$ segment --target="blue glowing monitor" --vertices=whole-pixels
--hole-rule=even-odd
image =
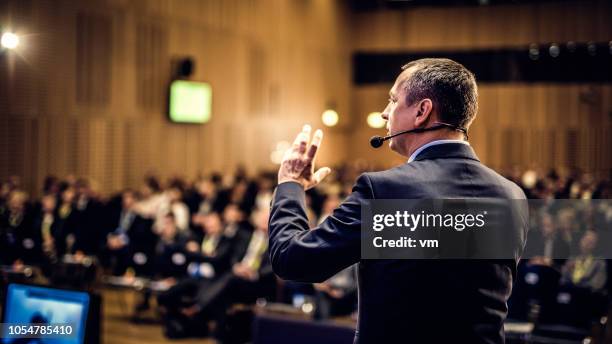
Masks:
[[[90,298],[86,292],[62,290],[36,286],[11,284],[8,289],[5,301],[4,318],[3,322],[5,323],[2,343],[34,343],[57,344],[80,344],[84,343],[85,330]],[[26,324],[71,325],[71,332],[69,336],[65,326],[59,331],[65,331],[63,335],[57,332],[44,338],[25,340],[15,335],[7,337],[9,324]]]

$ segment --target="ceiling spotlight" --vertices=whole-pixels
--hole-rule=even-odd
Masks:
[[[609,51],[612,56],[612,41],[610,41],[609,44]]]
[[[372,112],[368,114],[367,119],[367,124],[372,128],[382,128],[385,126],[386,122],[382,117],[380,112]]]
[[[321,117],[322,121],[325,126],[332,127],[336,125],[338,123],[339,119],[338,113],[333,110],[329,109],[324,111]]]
[[[10,32],[6,32],[2,34],[0,41],[1,46],[4,48],[9,49],[15,49],[19,44],[19,37],[15,34]]]
[[[560,52],[560,48],[558,44],[554,43],[553,42],[549,48],[549,53],[551,57],[555,58],[559,56]]]
[[[569,41],[567,44],[567,48],[570,53],[572,53],[576,51],[576,43],[573,41]]]

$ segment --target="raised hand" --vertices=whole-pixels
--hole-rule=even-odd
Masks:
[[[316,130],[312,140],[309,145],[311,129],[310,125],[304,125],[303,129],[297,136],[293,143],[292,147],[285,152],[278,174],[278,184],[289,182],[296,182],[302,185],[305,190],[309,189],[315,186],[331,173],[331,169],[327,167],[321,168],[315,172],[314,168],[316,155],[321,143],[323,135],[322,130]]]

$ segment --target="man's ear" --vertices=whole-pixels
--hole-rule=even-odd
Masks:
[[[431,99],[425,98],[419,102],[417,109],[417,114],[415,118],[415,127],[417,128],[425,126],[429,122],[432,115],[433,105]]]

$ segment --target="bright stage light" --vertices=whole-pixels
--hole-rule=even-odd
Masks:
[[[3,32],[1,39],[0,38],[0,43],[4,48],[9,49],[14,49],[18,46],[19,42],[19,38],[16,34],[9,32],[5,32],[4,34]]]
[[[329,109],[325,111],[324,111],[321,118],[324,125],[329,127],[333,127],[334,126],[338,123],[339,119],[338,113],[333,110]]]
[[[371,112],[367,117],[367,124],[372,128],[382,128],[385,126],[386,122],[382,117],[380,112]]]

